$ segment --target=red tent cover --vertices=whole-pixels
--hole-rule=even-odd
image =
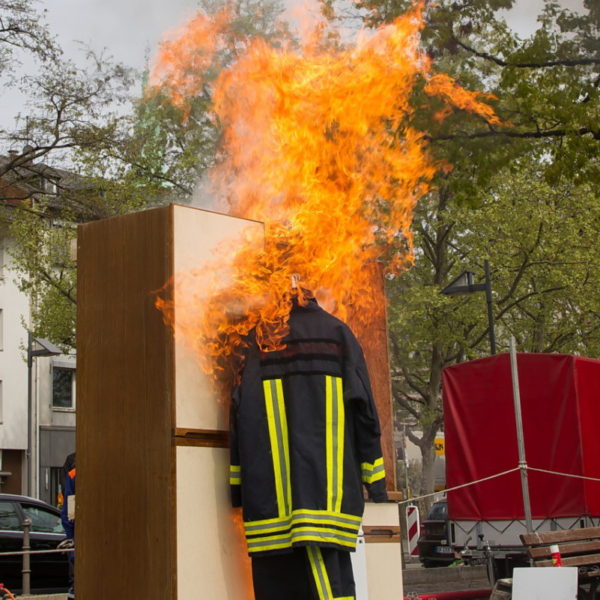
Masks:
[[[517,357],[526,458],[529,467],[569,474],[600,478],[600,360],[561,354],[539,354],[519,353]],[[509,354],[501,354],[448,367],[443,371],[443,394],[445,421],[446,485],[450,488],[496,474],[518,466],[518,452],[510,361]],[[528,474],[532,515],[534,519],[555,517],[600,516],[600,483],[529,470]],[[448,493],[449,515],[454,520],[511,520],[524,518],[520,473],[514,472],[507,475]]]

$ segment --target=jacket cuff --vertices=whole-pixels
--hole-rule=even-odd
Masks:
[[[367,486],[369,499],[376,503],[380,503],[387,502],[388,498],[387,491],[385,483],[385,479],[381,479]]]

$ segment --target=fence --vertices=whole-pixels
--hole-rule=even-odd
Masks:
[[[22,571],[22,593],[26,595],[31,593],[31,554],[38,554],[67,553],[74,552],[74,547],[43,550],[31,550],[30,536],[32,523],[30,519],[23,520],[23,543],[21,551],[5,552],[0,552],[0,556],[23,556]]]

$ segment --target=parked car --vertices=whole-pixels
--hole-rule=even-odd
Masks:
[[[447,500],[441,500],[433,503],[426,518],[421,524],[421,534],[417,543],[421,562],[425,568],[447,566],[455,561],[455,556],[452,548],[449,544],[448,529],[448,519]]]
[[[0,493],[0,553],[22,551],[23,541],[23,520],[29,518],[32,522],[30,540],[31,550],[41,550],[54,549],[65,537],[58,509],[42,501],[30,497]],[[31,591],[42,593],[58,593],[68,591],[68,555],[65,553],[31,554]],[[22,555],[10,556],[0,555],[0,581],[12,592],[22,593]]]

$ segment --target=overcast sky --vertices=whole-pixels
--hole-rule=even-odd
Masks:
[[[147,50],[155,48],[163,33],[184,23],[194,11],[198,3],[194,0],[171,0],[167,3],[163,0],[42,0],[41,5],[47,9],[47,15],[50,27],[58,36],[68,55],[77,52],[77,40],[96,49],[107,47],[115,58],[136,67],[143,66]],[[543,4],[543,0],[518,0],[515,7],[507,16],[512,27],[521,35],[526,35],[535,27],[536,17]],[[561,4],[576,9],[582,6],[582,0],[562,0]]]
[[[164,32],[182,25],[194,12],[198,4],[195,0],[102,0],[39,0],[40,9],[45,9],[50,30],[57,36],[66,56],[76,59],[82,55],[82,44],[98,52],[104,49],[118,61],[136,68],[143,68],[147,57],[152,55]],[[506,17],[516,32],[524,37],[535,28],[536,19],[544,0],[517,0],[517,5]],[[14,126],[14,117],[21,109],[19,96],[3,90],[0,94],[0,126],[10,128]],[[561,0],[562,5],[575,9],[581,8],[583,0]]]

